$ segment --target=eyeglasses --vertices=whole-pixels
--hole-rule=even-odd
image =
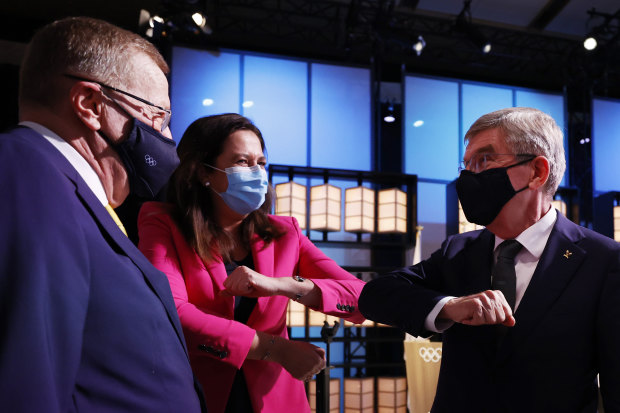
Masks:
[[[474,153],[469,160],[465,161],[460,161],[458,169],[459,173],[464,170],[468,170],[474,172],[480,172],[485,170],[492,166],[494,162],[498,162],[498,157],[506,156],[521,157],[529,157],[533,159],[538,155],[530,154],[517,154],[483,153]]]
[[[116,92],[123,94],[152,107],[156,108],[164,113],[163,119],[161,123],[160,130],[162,133],[169,125],[171,114],[171,110],[162,107],[130,93],[95,80],[84,78],[77,76],[69,74],[62,74],[65,76],[77,80],[90,82],[95,83],[101,86]]]

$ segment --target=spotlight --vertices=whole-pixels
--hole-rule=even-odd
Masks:
[[[589,51],[611,44],[617,40],[620,35],[620,8],[615,13],[611,14],[599,12],[598,13],[594,7],[587,11],[589,18],[587,24],[588,34],[583,43],[584,48]]]
[[[200,13],[197,12],[191,15],[192,19],[195,23],[197,26],[201,27],[205,25],[206,23],[206,18]]]
[[[465,33],[472,43],[473,43],[485,54],[491,53],[492,45],[489,39],[481,32],[479,28],[472,24],[470,6],[472,0],[466,0],[464,3],[464,7],[457,17],[455,27],[459,31]]]
[[[583,43],[584,48],[589,51],[594,50],[597,46],[598,44],[596,38],[592,36],[590,36],[586,38]]]
[[[193,21],[196,25],[203,33],[208,35],[212,33],[212,31],[211,27],[207,24],[207,20],[205,16],[198,12],[194,12],[191,17]]]
[[[152,14],[143,8],[140,12],[138,25],[141,31],[145,36],[153,40],[157,40],[161,37],[172,36],[176,36],[181,39],[190,39],[196,37],[203,38],[208,35],[212,34],[212,29],[207,23],[207,19],[201,12],[175,11],[169,11],[162,17]]]
[[[424,39],[421,35],[419,35],[416,42],[413,44],[412,48],[416,53],[417,56],[420,56],[423,50],[426,46],[426,43]]]
[[[160,36],[165,35],[165,22],[163,18],[157,15],[151,15],[146,9],[140,9],[139,20],[138,24],[141,31],[142,30],[145,36],[152,39],[158,39]]]
[[[387,113],[385,117],[383,118],[384,122],[388,123],[392,123],[395,122],[396,119],[394,115],[394,109],[392,104],[390,104],[387,109]]]

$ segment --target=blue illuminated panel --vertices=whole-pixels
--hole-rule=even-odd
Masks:
[[[459,158],[459,130],[458,83],[454,81],[449,81],[416,77],[405,77],[405,136],[404,149],[405,158],[403,163],[407,174],[416,174],[420,177],[451,180],[457,177]]]
[[[186,128],[195,120],[200,117],[222,113],[238,113],[240,106],[239,98],[240,94],[240,58],[238,54],[212,52],[178,47],[174,47],[171,72],[171,107],[173,115],[171,119],[171,130],[176,141],[178,142]]]
[[[463,139],[470,126],[482,115],[504,108],[513,107],[513,90],[510,88],[492,85],[467,84],[465,82],[462,86],[462,135],[460,141],[461,158],[465,151]]]
[[[308,63],[290,60],[253,56],[245,56],[243,66],[244,75],[243,106],[243,114],[254,121],[261,131],[266,142],[268,153],[268,159],[270,163],[304,166],[307,165],[308,79]]]
[[[310,166],[319,167],[329,167],[342,169],[365,170],[371,170],[371,116],[370,73],[369,69],[320,64],[311,64],[311,153]]]
[[[593,185],[595,194],[611,191],[616,191],[620,190],[620,164],[617,157],[620,153],[620,101],[615,100],[593,99],[592,106],[592,154],[593,176]]]

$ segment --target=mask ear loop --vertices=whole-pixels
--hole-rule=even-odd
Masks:
[[[525,160],[509,166],[504,168],[507,169],[505,170],[533,161],[537,156],[538,158],[538,155],[534,155],[529,159],[527,159]],[[528,188],[529,188],[529,182],[526,186],[520,189],[515,191],[515,195],[523,191]]]
[[[226,174],[228,173],[224,170],[218,168],[206,163],[204,163],[202,164],[208,167],[221,172]]]

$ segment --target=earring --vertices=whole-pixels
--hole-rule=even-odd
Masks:
[[[205,187],[209,187],[210,186],[210,182],[209,181],[205,181],[204,185]]]

